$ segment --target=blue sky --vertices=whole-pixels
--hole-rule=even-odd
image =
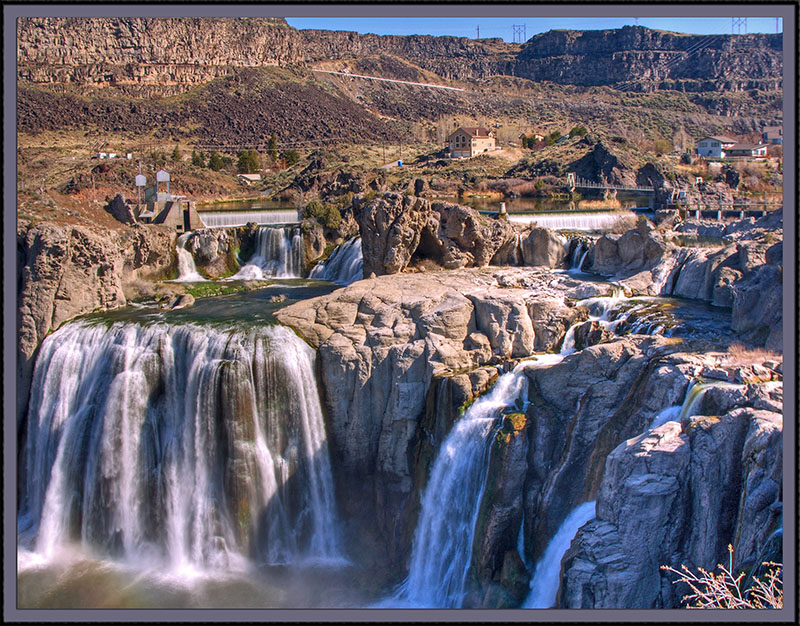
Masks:
[[[626,25],[635,25],[634,16],[630,18],[542,18],[529,17],[509,18],[485,17],[439,18],[435,17],[415,18],[377,18],[373,17],[321,18],[306,17],[296,18],[287,17],[287,22],[296,29],[344,30],[365,33],[407,35],[417,34],[446,35],[475,38],[479,26],[481,38],[498,37],[510,42],[514,40],[513,25],[525,25],[526,38],[553,29],[595,30],[619,28]],[[651,18],[638,18],[638,24],[649,28],[696,34],[731,34],[731,17],[707,18]],[[767,17],[747,17],[747,33],[776,33],[776,19]],[[739,26],[736,31],[745,33],[744,26]],[[451,6],[444,11],[452,11],[458,7]],[[783,29],[782,20],[778,28]]]

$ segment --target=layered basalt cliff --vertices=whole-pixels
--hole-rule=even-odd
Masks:
[[[709,81],[725,83],[727,89],[756,88],[747,81],[760,81],[760,89],[779,89],[782,70],[781,35],[692,36],[634,27],[602,31],[551,31],[535,36],[522,46],[495,39],[475,40],[461,37],[391,36],[324,31],[297,31],[278,18],[25,18],[18,23],[18,77],[24,83],[158,86],[171,93],[176,85],[194,85],[225,76],[231,69],[275,65],[305,65],[332,59],[349,59],[373,55],[394,55],[448,80],[473,80],[501,74],[564,84],[609,85],[626,81],[657,84],[672,81],[672,88],[699,90]]]
[[[636,84],[657,83],[666,88],[695,91],[707,90],[709,83],[718,83],[728,89],[758,88],[748,86],[748,80],[759,79],[762,89],[780,88],[782,65],[782,39],[781,35],[693,36],[629,26],[616,30],[592,30],[584,31],[554,30],[534,36],[522,47],[514,65],[515,74],[532,79],[580,85],[596,85],[629,82]]]

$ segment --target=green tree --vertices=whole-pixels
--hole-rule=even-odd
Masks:
[[[561,132],[556,130],[556,131],[551,132],[548,137],[550,139],[554,142],[561,138],[562,136]]]
[[[580,125],[572,128],[569,133],[569,137],[571,138],[575,136],[581,136],[581,137],[585,136],[588,132],[587,127]]]
[[[290,167],[296,164],[300,160],[299,154],[296,150],[292,149],[283,152],[283,158],[287,167]]]
[[[274,160],[276,160],[278,155],[277,148],[277,139],[275,134],[273,133],[270,138],[268,144],[267,152],[270,157]]]
[[[183,156],[183,155],[178,146],[176,145],[172,153],[171,158],[173,162],[178,162],[182,160]]]
[[[205,155],[202,151],[198,152],[193,150],[191,160],[191,165],[199,167],[205,167]]]
[[[219,154],[215,151],[211,153],[208,163],[208,166],[210,170],[217,171],[221,170],[224,166],[223,160]]]
[[[304,209],[304,217],[316,219],[319,223],[327,228],[335,228],[341,223],[341,214],[338,208],[334,205],[329,203],[323,204],[317,201],[310,201]]]
[[[248,149],[240,152],[238,156],[237,168],[239,172],[248,174],[257,173],[260,168],[260,157],[257,151],[253,149]]]

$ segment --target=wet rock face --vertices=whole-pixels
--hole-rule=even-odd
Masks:
[[[744,341],[776,351],[782,351],[782,216],[778,212],[758,219],[749,218],[725,224],[689,221],[676,226],[673,231],[660,232],[652,229],[648,222],[642,220],[637,227],[623,234],[606,234],[598,238],[591,250],[591,271],[608,276],[634,294],[672,296],[708,301],[719,307],[731,307],[731,326]]]

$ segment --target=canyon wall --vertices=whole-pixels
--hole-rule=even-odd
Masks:
[[[275,65],[307,65],[331,59],[348,59],[376,55],[393,55],[448,80],[473,80],[499,74],[513,75],[532,80],[581,85],[610,85],[621,82],[664,83],[664,87],[697,90],[716,82],[729,89],[779,89],[782,76],[782,35],[718,35],[711,37],[679,34],[628,26],[618,30],[582,31],[555,30],[537,35],[521,46],[496,39],[476,40],[462,37],[392,36],[313,30],[297,31],[278,18],[25,18],[19,21],[17,51],[19,80],[33,84],[154,85],[166,90],[175,85],[190,86],[214,80],[234,69]]]

